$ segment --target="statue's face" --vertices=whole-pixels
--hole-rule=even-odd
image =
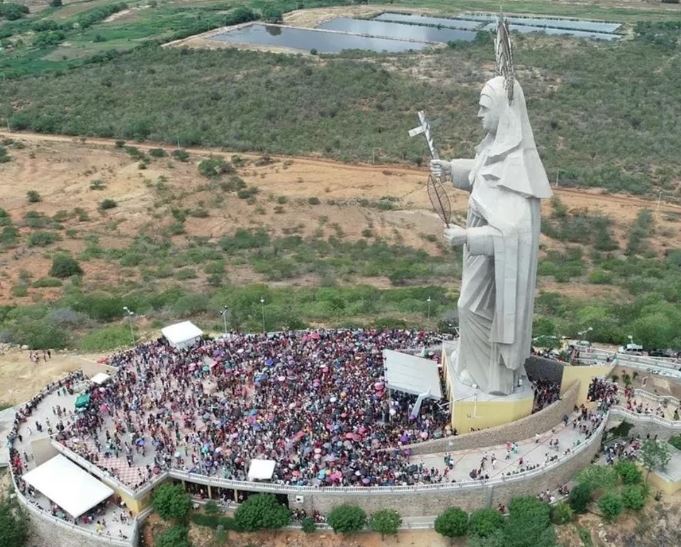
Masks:
[[[480,108],[477,116],[480,118],[483,129],[489,133],[495,134],[499,123],[500,114],[499,109],[492,97],[486,94],[482,94],[479,101]]]

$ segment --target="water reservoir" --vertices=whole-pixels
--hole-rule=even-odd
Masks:
[[[294,49],[308,52],[313,49],[321,53],[338,53],[344,50],[357,49],[378,52],[398,52],[423,49],[432,45],[426,43],[379,37],[357,35],[323,30],[254,23],[214,35],[210,39],[236,44],[263,45]]]

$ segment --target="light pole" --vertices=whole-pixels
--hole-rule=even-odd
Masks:
[[[223,320],[224,328],[224,334],[226,337],[227,333],[227,317],[229,313],[229,307],[225,305],[222,310],[217,313],[222,316]]]
[[[127,315],[130,328],[130,332],[132,340],[133,346],[134,346],[136,341],[133,328],[133,320],[134,312],[130,310],[127,306],[124,306],[123,309],[126,314]]]
[[[589,327],[583,331],[579,332],[578,333],[581,342],[582,337],[585,341],[589,342],[588,335],[588,333],[592,331],[593,329],[593,327]]]
[[[265,300],[262,296],[260,299],[262,316],[262,328],[264,334],[265,332],[265,315],[264,306]]]
[[[431,300],[432,300],[430,296],[427,299],[427,316],[428,324],[430,321],[430,314]]]

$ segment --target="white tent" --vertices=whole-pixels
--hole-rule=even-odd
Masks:
[[[91,378],[91,381],[96,384],[101,385],[108,381],[111,377],[109,375],[102,372],[100,372]]]
[[[112,489],[94,477],[62,455],[58,455],[23,475],[24,480],[72,516],[76,518],[106,499],[114,493]]]
[[[431,360],[392,350],[383,350],[386,383],[388,388],[394,390],[416,395],[428,394],[427,398],[438,400],[442,398],[442,394],[437,363]]]
[[[257,480],[271,480],[273,475],[276,462],[272,460],[253,459],[250,463],[248,474],[248,481]]]
[[[161,331],[163,335],[174,348],[182,349],[191,346],[195,341],[203,335],[203,331],[191,322],[190,321],[186,321],[165,327]]]

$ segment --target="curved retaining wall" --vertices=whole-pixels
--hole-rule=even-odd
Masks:
[[[580,385],[578,381],[574,381],[564,393],[561,399],[538,412],[514,422],[475,432],[417,443],[409,445],[413,454],[425,454],[477,448],[502,444],[509,441],[519,441],[533,437],[538,433],[544,433],[560,422],[565,415],[570,415],[573,411]]]
[[[447,506],[455,505],[468,510],[472,510],[501,503],[507,504],[513,496],[533,494],[543,490],[552,489],[566,482],[579,470],[590,463],[600,448],[601,438],[607,423],[605,419],[589,440],[578,447],[572,454],[530,472],[483,482],[473,482],[427,485],[366,488],[362,487],[325,488],[297,487],[274,484],[227,480],[173,470],[169,472],[170,478],[214,487],[253,492],[268,492],[288,495],[290,507],[326,513],[339,504],[346,503],[356,504],[368,512],[384,509],[395,509],[403,516],[428,516],[440,513]]]

